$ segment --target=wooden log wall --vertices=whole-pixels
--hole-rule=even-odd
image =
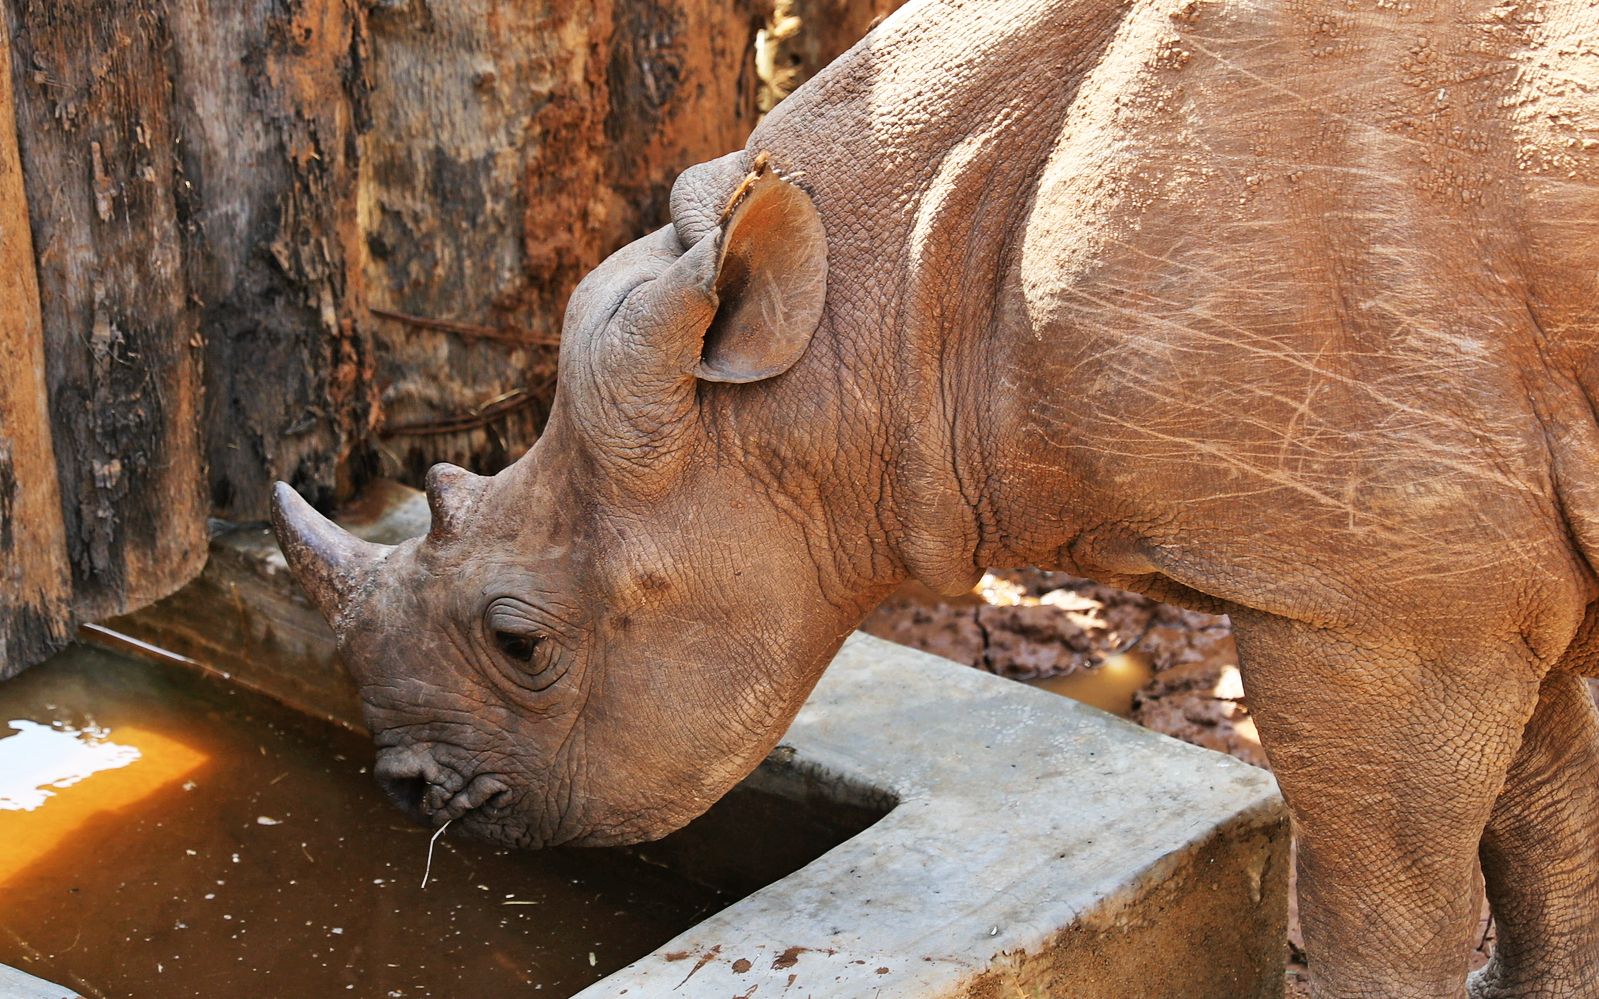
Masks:
[[[0,679],[68,642],[78,624],[127,612],[168,594],[195,575],[205,560],[208,516],[247,522],[264,517],[269,484],[280,477],[326,507],[378,474],[415,481],[438,459],[492,471],[532,444],[551,395],[561,315],[575,281],[613,249],[664,221],[666,194],[680,169],[738,146],[761,114],[756,37],[776,37],[770,0],[0,0],[0,165]],[[796,0],[821,40],[789,30],[786,87],[840,51],[894,0]]]
[[[383,416],[376,469],[414,482],[438,459],[491,471],[530,445],[549,399],[564,302],[581,276],[614,249],[663,222],[671,180],[687,166],[738,147],[757,121],[754,40],[770,13],[761,0],[610,0],[506,3],[501,0],[458,0],[450,4],[411,1],[375,8],[369,20],[370,137],[363,147],[360,202],[365,243],[365,285],[380,319],[376,327]]]
[[[202,449],[208,467],[206,491],[218,517],[247,520],[262,517],[271,482],[281,478],[323,504],[338,492],[349,455],[364,442],[379,419],[372,328],[361,271],[364,252],[356,199],[363,139],[370,135],[369,45],[361,0],[130,0],[166,26],[171,43],[166,82],[177,141],[172,188],[185,222],[178,236],[186,295],[204,342],[205,402]]]
[[[63,644],[70,633],[72,591],[46,389],[44,338],[30,226],[17,147],[10,75],[0,72],[0,367],[0,575],[0,677]],[[0,57],[10,57],[9,34],[0,20]]]
[[[1,631],[7,673],[54,649],[81,619],[112,614],[165,591],[200,570],[206,547],[204,480],[199,428],[203,342],[184,278],[179,235],[184,223],[175,194],[177,136],[169,89],[172,40],[159,20],[147,19],[129,0],[30,0],[8,10],[12,113],[34,261],[15,260],[34,274],[8,290],[8,335],[29,341],[5,358],[6,376],[28,411],[7,409],[3,435],[13,453],[12,505],[33,513],[11,512],[7,569],[24,577],[8,581]],[[42,582],[54,592],[45,621],[32,618],[41,605],[30,596]],[[23,316],[36,309],[38,321],[13,322],[13,304]],[[25,477],[16,474],[16,458],[29,458]]]

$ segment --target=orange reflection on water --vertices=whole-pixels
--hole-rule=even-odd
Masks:
[[[208,760],[208,755],[162,733],[131,726],[121,726],[84,740],[78,732],[55,732],[54,750],[33,747],[27,760],[30,788],[5,788],[6,807],[0,807],[0,874],[0,886],[55,849],[61,842],[94,817],[128,807],[193,773]],[[84,746],[113,751],[100,754],[99,762],[85,762]],[[54,753],[41,760],[36,752]]]

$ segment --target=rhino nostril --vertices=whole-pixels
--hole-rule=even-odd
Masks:
[[[446,803],[445,813],[452,820],[464,814],[487,806],[500,807],[509,799],[511,792],[505,783],[496,776],[479,775],[472,780]]]
[[[418,815],[428,786],[427,782],[419,777],[409,776],[389,776],[378,774],[377,780],[385,795],[404,812],[414,816]]]
[[[372,772],[388,798],[414,819],[424,824],[435,823],[454,816],[445,813],[451,800],[462,789],[462,778],[441,766],[426,750],[412,746],[381,749]]]
[[[433,815],[443,810],[451,799],[451,792],[447,787],[439,784],[428,784],[422,796],[422,807],[428,814]]]
[[[378,755],[372,772],[386,796],[403,811],[420,820],[424,809],[433,810],[428,801],[434,779],[439,769],[430,757],[413,746],[384,748]]]

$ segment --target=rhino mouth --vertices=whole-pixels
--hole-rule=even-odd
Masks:
[[[439,826],[472,814],[492,813],[503,808],[511,795],[510,787],[501,777],[491,774],[478,774],[468,779],[454,770],[440,765],[431,755],[412,747],[381,750],[374,772],[379,785],[390,801],[414,820],[424,825]]]

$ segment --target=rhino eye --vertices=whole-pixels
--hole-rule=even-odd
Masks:
[[[496,630],[494,634],[495,641],[501,652],[509,658],[525,663],[531,661],[542,639],[541,635],[526,634],[501,630]]]

